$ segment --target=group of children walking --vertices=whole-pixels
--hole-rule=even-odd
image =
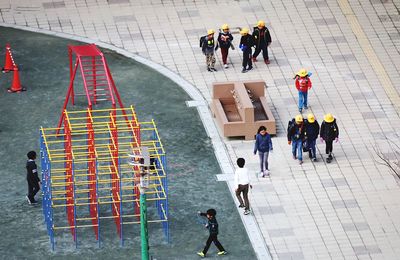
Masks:
[[[242,73],[252,70],[253,66],[252,62],[256,62],[259,54],[262,51],[264,62],[268,65],[270,62],[268,52],[268,48],[272,41],[270,33],[264,22],[261,19],[253,29],[252,35],[247,27],[240,30],[241,37],[239,47],[243,54],[242,69]],[[233,51],[235,48],[233,44],[233,37],[227,24],[222,25],[216,41],[214,39],[215,30],[211,29],[207,30],[207,35],[200,38],[200,46],[204,55],[206,56],[206,60],[207,70],[211,72],[216,71],[215,66],[216,59],[215,58],[215,52],[219,47],[221,51],[222,60],[224,68],[229,68],[227,59],[230,47]],[[252,47],[256,47],[254,53],[252,53]]]

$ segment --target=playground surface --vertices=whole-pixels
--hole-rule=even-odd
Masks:
[[[140,239],[139,226],[126,226],[124,247],[120,247],[115,225],[111,220],[103,224],[101,249],[97,247],[92,230],[87,229],[77,230],[80,237],[76,250],[70,231],[56,232],[56,250],[51,252],[49,240],[43,220],[41,205],[29,206],[24,197],[27,189],[25,164],[27,152],[31,150],[39,151],[39,127],[55,127],[59,118],[69,81],[69,68],[67,52],[67,44],[79,45],[80,43],[49,36],[0,27],[0,46],[5,46],[7,40],[11,45],[16,62],[22,67],[20,74],[22,84],[27,88],[26,92],[10,94],[5,90],[11,83],[12,74],[2,74],[0,78],[2,89],[0,93],[0,161],[2,194],[0,201],[3,208],[0,214],[0,250],[4,259],[38,259],[42,258],[69,259],[140,259]],[[150,254],[156,259],[198,259],[196,252],[202,249],[209,232],[196,221],[196,214],[198,210],[204,211],[211,207],[217,209],[217,216],[220,226],[220,240],[229,253],[223,259],[254,259],[255,255],[225,182],[217,182],[215,175],[220,173],[212,147],[195,108],[186,107],[185,101],[191,99],[179,86],[155,71],[136,62],[107,50],[103,50],[112,74],[125,106],[134,105],[140,121],[155,120],[163,143],[167,153],[168,166],[170,225],[171,243],[166,243],[160,224],[149,224]],[[81,110],[86,108],[85,98],[79,97],[73,110]],[[212,246],[209,252],[209,258],[216,258],[216,249]],[[108,108],[105,103],[96,108]]]

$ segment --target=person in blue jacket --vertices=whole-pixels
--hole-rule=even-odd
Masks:
[[[255,144],[254,149],[254,155],[256,155],[257,151],[258,151],[260,162],[260,177],[265,177],[269,176],[268,162],[268,158],[269,152],[273,150],[272,142],[270,136],[267,132],[267,130],[265,126],[260,126],[257,132]]]

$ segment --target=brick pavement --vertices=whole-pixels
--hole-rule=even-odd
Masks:
[[[0,0],[1,20],[4,24],[21,26],[86,38],[99,43],[111,44],[142,60],[146,59],[166,74],[174,72],[182,78],[182,84],[196,102],[191,104],[198,109],[213,143],[226,180],[232,189],[232,162],[238,156],[245,156],[253,173],[254,188],[251,197],[254,218],[273,259],[396,259],[400,251],[400,208],[397,198],[400,194],[398,183],[388,169],[378,164],[374,150],[376,143],[386,152],[385,136],[396,140],[400,137],[398,97],[400,76],[399,1],[381,0],[362,1],[332,0],[300,1],[287,0],[245,1],[123,0],[29,1],[11,1]],[[258,158],[252,155],[252,141],[220,139],[214,125],[208,121],[210,113],[199,95],[210,101],[212,81],[264,79],[268,86],[267,90],[270,107],[278,121],[278,134],[273,139],[274,151],[270,159],[272,177],[265,180],[256,176]],[[285,136],[286,122],[296,114],[297,95],[291,77],[302,65],[312,71],[314,88],[309,94],[310,108],[320,122],[324,113],[331,112],[337,117],[340,130],[340,143],[334,145],[335,161],[327,166],[322,160],[324,145],[318,144],[319,162],[312,163],[306,159],[302,167],[292,160]],[[240,38],[237,27],[252,26],[259,19],[264,19],[271,31],[273,42],[270,54],[271,64],[256,63],[254,71],[241,74],[241,55],[238,49],[230,52],[229,62],[233,64],[227,71],[221,67],[221,56],[217,55],[217,73],[206,72],[204,57],[198,47],[198,40],[207,28],[216,28],[224,23],[230,24],[237,44]],[[251,218],[242,218],[247,226],[252,226]],[[190,90],[193,84],[200,92]]]

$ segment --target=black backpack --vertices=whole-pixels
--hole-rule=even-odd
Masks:
[[[287,132],[288,134],[292,132],[292,131],[295,126],[295,120],[293,119],[289,121],[288,124]]]
[[[207,36],[203,36],[201,37],[200,38],[200,42],[199,46],[202,47],[205,41]]]

